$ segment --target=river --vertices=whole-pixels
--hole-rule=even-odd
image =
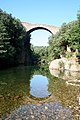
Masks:
[[[72,113],[72,116],[76,119],[80,117],[79,114],[80,104],[79,102],[80,98],[80,77],[78,72],[76,76],[74,73],[74,78],[70,73],[65,75],[64,75],[65,73],[57,71],[55,72],[49,71],[48,66],[18,66],[20,67],[16,67],[0,71],[0,117],[10,113],[10,112],[14,110],[20,106],[28,104],[41,104],[54,102],[58,102],[63,106],[66,108],[70,109]],[[75,82],[75,80],[79,80],[79,81]],[[74,80],[72,83],[73,78]],[[69,80],[70,78],[70,82]]]

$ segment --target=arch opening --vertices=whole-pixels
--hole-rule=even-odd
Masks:
[[[37,27],[33,28],[27,31],[28,34],[32,33],[33,31],[41,29],[45,30],[49,32],[53,35],[52,31],[51,31],[48,29],[44,27]]]
[[[31,29],[26,32],[26,36],[28,37],[25,39],[25,41],[24,41],[24,52],[26,52],[24,53],[26,55],[24,56],[24,64],[27,65],[29,62],[32,63],[30,62],[31,61],[31,57],[33,58],[33,56],[31,56],[31,49],[30,49],[32,47],[31,44],[29,44],[31,41],[30,37],[31,37],[31,34],[33,31],[36,31],[36,30],[44,30],[50,33],[50,34],[53,35],[53,33],[48,29],[44,27],[35,27]],[[39,39],[42,43],[43,44],[43,41]],[[38,46],[41,46],[40,44]],[[44,45],[42,45],[43,47]],[[33,60],[35,62],[35,60]],[[40,36],[39,37],[41,38]],[[37,42],[38,42],[38,39]],[[37,58],[34,58],[37,59]],[[35,45],[34,45],[35,46]],[[48,46],[48,45],[47,45]],[[37,60],[36,61],[37,61]],[[37,63],[37,62],[36,63]]]
[[[49,36],[53,35],[52,31],[51,31],[48,29],[44,27],[35,27],[27,31],[27,34],[32,36],[31,37],[30,43],[34,46],[48,46],[48,40]]]

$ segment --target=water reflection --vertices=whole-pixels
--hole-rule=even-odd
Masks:
[[[61,104],[68,107],[72,109],[74,118],[74,120],[78,120],[80,116],[79,114],[80,112],[80,72],[74,72],[66,71],[62,72],[57,70],[50,70],[50,72],[53,77],[50,78],[53,80],[50,80],[49,85],[50,85],[49,87],[49,91],[52,91],[52,94],[53,92],[56,97],[57,97],[58,101],[60,101]]]
[[[27,67],[22,66],[14,68],[13,68],[6,70],[0,71],[0,116],[2,116],[2,115],[7,113],[14,109],[16,107],[24,104],[35,103],[36,98],[34,101],[31,97],[30,92],[34,97],[34,93],[36,97],[42,97],[40,98],[47,96],[49,94],[48,89],[48,81],[47,77],[42,77],[45,76],[47,74],[46,69],[44,70],[43,66],[42,68],[38,67]],[[33,76],[33,75],[37,74],[41,74],[44,76],[38,76],[38,78],[41,77],[39,78],[44,78],[45,83],[43,84],[46,84],[42,86],[44,86],[44,90],[42,89],[44,92],[41,92],[41,87],[38,94],[37,93],[37,89],[36,92],[32,92],[33,90],[33,82],[30,81],[34,81],[32,80],[31,80]],[[38,102],[38,98],[36,102],[36,103]],[[36,81],[37,83],[38,86],[38,81]],[[36,86],[35,84],[35,88],[36,90]],[[40,95],[43,94],[42,96]],[[29,83],[31,82],[31,84]],[[40,80],[39,81],[40,83]]]
[[[53,69],[50,69],[50,73],[54,76],[65,80],[76,80],[74,79],[80,80],[80,72],[69,71],[65,70],[66,71],[61,71]]]
[[[9,112],[15,108],[16,107],[22,104],[23,104],[24,100],[23,102],[24,96],[28,95],[27,96],[29,95],[30,87],[30,81],[29,81],[32,76],[31,77],[32,73],[32,69],[31,71],[32,68],[30,67],[26,67],[20,66],[22,67],[13,68],[6,70],[0,71],[0,116],[7,113],[8,112]]]
[[[40,98],[44,98],[50,95],[50,93],[48,91],[48,78],[46,76],[38,75],[33,75],[32,79],[30,81],[30,94],[35,97]]]
[[[61,105],[72,109],[73,115],[74,116],[79,116],[80,91],[80,87],[76,86],[71,86],[67,85],[65,80],[62,79],[65,78],[63,79],[67,78],[68,79],[76,78],[74,73],[73,76],[74,74],[73,78],[70,73],[70,77],[66,72],[66,77],[64,77],[64,74],[62,73],[58,73],[59,77],[59,78],[54,76],[54,74],[52,75],[50,73],[48,69],[46,66],[34,67],[28,67],[20,66],[22,67],[13,68],[6,70],[0,71],[0,114],[1,116],[6,114],[15,109],[15,108],[24,104],[33,104],[42,103],[42,104],[46,102],[60,102]],[[35,97],[35,98],[37,97],[41,98],[45,97],[50,94],[51,92],[51,96],[47,99],[33,99],[33,97],[31,97],[31,95]],[[77,74],[77,79],[79,79],[80,81],[80,75],[78,72]],[[55,74],[55,75],[57,75],[56,71]],[[38,89],[39,87],[39,91]]]

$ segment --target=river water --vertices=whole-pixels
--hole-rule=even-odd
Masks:
[[[16,109],[18,107],[22,105],[29,104],[40,104],[52,102],[58,102],[63,106],[70,109],[72,112],[73,117],[76,119],[80,117],[79,115],[80,109],[80,73],[76,72],[77,73],[63,72],[58,71],[50,70],[50,72],[48,66],[34,66],[30,67],[22,66],[18,66],[20,67],[16,67],[5,70],[1,70],[0,73],[0,117],[5,115]]]

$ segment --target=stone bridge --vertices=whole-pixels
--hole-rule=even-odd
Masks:
[[[56,34],[56,32],[58,32],[60,27],[50,25],[44,24],[34,24],[26,22],[22,22],[22,25],[26,28],[26,32],[27,31],[30,33],[36,30],[41,29],[48,31],[52,34]]]
[[[54,33],[55,35],[58,30],[59,32],[59,27],[49,25],[43,24],[33,24],[25,22],[22,22],[22,24],[26,29],[27,34],[27,38],[24,42],[24,47],[20,56],[19,54],[20,57],[19,60],[19,63],[23,64],[28,65],[31,63],[31,57],[30,44],[29,45],[30,41],[30,37],[29,34],[32,32],[36,30],[41,29],[45,30],[49,32],[53,35]],[[28,37],[29,37],[29,38],[28,39]]]

